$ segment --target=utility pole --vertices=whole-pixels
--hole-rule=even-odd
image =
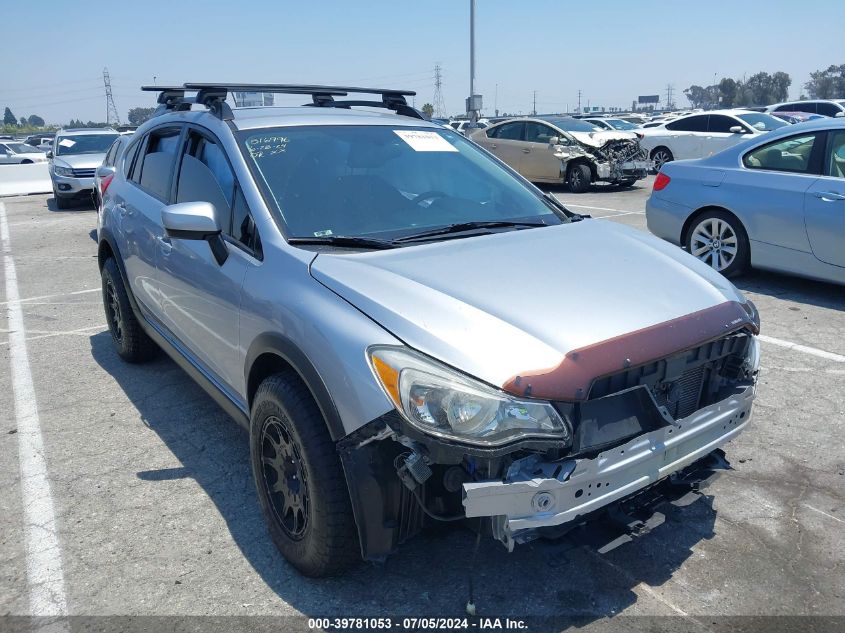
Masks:
[[[535,117],[537,115],[536,104],[536,100],[537,92],[535,89],[533,92],[533,109],[532,113]]]
[[[439,63],[435,65],[435,89],[433,101],[434,112],[434,116],[438,118],[444,117],[445,110],[445,106],[442,94],[442,69]]]
[[[667,84],[666,91],[666,109],[669,110],[675,109],[674,108],[673,96],[674,88],[672,84]]]
[[[578,102],[577,111],[580,115],[581,111],[581,100],[582,92],[579,88],[578,93]]]
[[[103,77],[105,90],[107,114],[106,119],[106,124],[119,124],[120,120],[118,112],[113,98],[109,73],[107,68],[104,68],[103,73]]]
[[[494,108],[495,116],[499,117],[499,111],[497,105],[498,87],[498,83],[495,84],[494,103]]]
[[[475,0],[470,0],[470,95],[467,99],[466,104],[466,110],[470,121],[470,125],[474,126],[478,119],[479,113],[482,108],[482,102],[481,95],[476,95],[474,87],[475,81]]]

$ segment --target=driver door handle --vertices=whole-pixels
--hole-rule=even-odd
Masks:
[[[493,151],[494,150],[497,148],[497,145],[495,144],[491,144],[490,147]]]
[[[815,192],[816,197],[825,201],[845,201],[845,195],[839,194],[835,192]]]
[[[531,152],[531,149],[529,148],[523,148],[522,151],[523,153],[527,154]]]
[[[156,238],[162,253],[165,256],[169,255],[172,249],[172,243],[168,237],[164,236],[159,236]]]

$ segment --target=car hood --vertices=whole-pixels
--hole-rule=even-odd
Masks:
[[[631,132],[617,131],[611,131],[590,132],[567,132],[581,143],[595,147],[601,147],[611,140],[637,140],[637,135]]]
[[[580,350],[636,332],[656,332],[691,315],[719,311],[719,318],[742,319],[744,299],[727,279],[678,248],[634,229],[600,220],[587,220],[576,223],[444,241],[385,251],[318,255],[311,265],[311,275],[411,347],[493,385],[513,390],[515,379],[558,367]],[[687,332],[693,339],[676,342],[670,330],[655,343],[632,350],[625,348],[619,363],[645,362],[652,351],[663,356],[715,337],[712,322],[699,332]],[[554,386],[533,392],[536,397],[575,396],[576,387]],[[719,335],[739,323],[719,322],[715,333]],[[600,367],[589,363],[581,369],[600,372]]]
[[[95,168],[102,165],[106,152],[101,153],[91,154],[63,155],[55,156],[54,161],[58,164],[64,164],[72,168],[77,169]]]

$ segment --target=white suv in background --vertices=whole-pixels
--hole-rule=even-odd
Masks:
[[[641,131],[644,135],[640,142],[641,147],[647,151],[657,172],[664,163],[678,159],[690,159],[703,158],[721,151],[751,137],[788,125],[784,121],[765,113],[736,109],[734,110],[717,110],[693,114],[677,118],[652,128],[645,128]]]
[[[116,130],[109,128],[63,129],[57,133],[52,149],[46,156],[50,161],[50,175],[57,208],[62,209],[68,208],[80,199],[89,199],[93,191],[95,170],[101,165],[106,154],[112,144],[120,135]]]
[[[831,117],[840,117],[845,116],[845,100],[841,99],[834,100],[803,100],[774,104],[767,107],[765,111],[769,113],[778,112],[804,112]]]

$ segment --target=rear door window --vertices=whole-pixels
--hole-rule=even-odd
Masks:
[[[666,124],[666,129],[674,131],[699,132],[706,132],[708,129],[708,115],[696,116],[686,117]]]
[[[501,140],[523,140],[523,132],[524,122],[510,122],[502,125],[494,129],[495,133],[496,134],[492,136]],[[489,132],[487,136],[491,136]]]

